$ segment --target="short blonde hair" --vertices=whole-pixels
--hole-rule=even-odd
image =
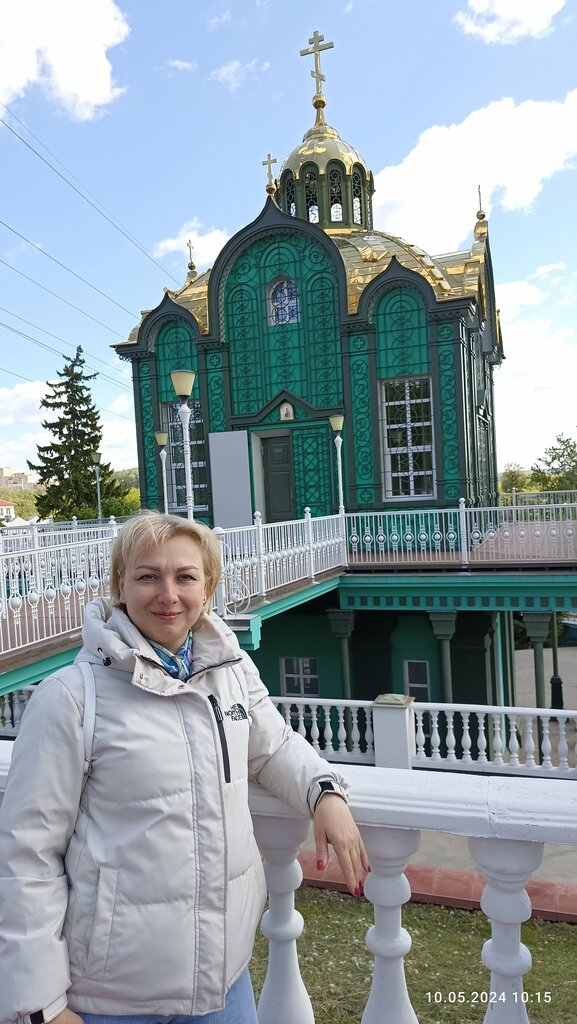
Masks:
[[[124,575],[128,561],[143,551],[157,547],[176,536],[188,537],[198,544],[202,552],[203,566],[206,582],[206,592],[205,611],[212,611],[212,598],[221,575],[221,554],[219,542],[212,531],[203,524],[173,515],[168,515],[149,510],[142,510],[123,524],[112,548],[110,572],[110,587],[111,603],[115,606],[121,606],[121,579]]]

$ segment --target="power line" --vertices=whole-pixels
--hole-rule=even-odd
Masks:
[[[56,355],[64,355],[54,348],[11,326],[0,320],[0,326],[31,342],[39,347]],[[126,390],[130,390],[128,386],[103,373],[95,368],[86,364],[88,369],[93,371],[104,380]]]
[[[31,145],[10,125],[1,117],[0,122],[74,191],[133,245],[151,262],[180,287],[181,283],[160,263],[148,253],[146,249],[117,222],[100,208],[101,204],[97,205],[93,202],[49,161]]]
[[[110,327],[69,301],[16,268],[4,260],[0,259],[0,263],[19,275],[23,277],[40,288],[58,299],[84,316],[90,319],[110,332],[121,338],[125,336]]]
[[[70,268],[53,256],[39,245],[33,242],[5,222],[0,219],[0,224],[12,233],[62,268],[122,310],[127,313],[133,318],[138,319],[138,315],[128,309]]]
[[[38,383],[38,382],[0,366],[0,371],[30,383]],[[132,418],[124,415],[108,408],[97,409],[98,413],[106,412],[112,415],[117,416],[133,423],[135,422]]]
[[[36,324],[27,320],[14,312],[4,307],[0,306],[0,311],[4,312],[11,316],[51,337],[72,349],[76,349],[76,343],[71,343]],[[112,369],[114,365],[97,356],[83,347],[83,352],[93,360],[100,362],[105,366]],[[130,390],[129,385],[121,385],[123,386]]]

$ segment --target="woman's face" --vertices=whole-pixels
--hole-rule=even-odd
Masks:
[[[129,560],[120,581],[121,599],[131,620],[143,635],[175,653],[185,641],[189,631],[196,623],[201,613],[206,594],[206,582],[201,548],[193,538],[178,534],[160,546],[143,550]]]

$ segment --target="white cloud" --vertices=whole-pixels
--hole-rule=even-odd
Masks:
[[[551,32],[553,19],[565,5],[565,0],[467,0],[466,9],[457,12],[454,17],[454,21],[466,34],[478,36],[487,44],[512,45],[525,38],[539,38]]]
[[[488,215],[494,202],[506,211],[527,211],[538,196],[547,180],[562,169],[569,167],[577,152],[577,92],[576,88],[562,101],[527,101],[517,104],[510,98],[501,99],[471,113],[460,124],[432,126],[422,133],[416,145],[400,164],[384,168],[375,177],[376,192],[373,203],[376,227],[393,234],[401,234],[409,241],[416,241],[430,252],[437,253],[459,248],[473,228],[477,199],[477,185],[481,183],[484,209]]]
[[[102,441],[101,445],[102,461],[111,464],[113,470],[127,469],[138,465],[135,423],[114,418],[110,420],[102,419]]]
[[[343,12],[345,15],[351,13],[353,9],[354,6],[352,2],[350,2],[345,5],[344,12]]]
[[[0,101],[6,104],[25,93],[31,86],[38,85],[74,119],[84,121],[93,117],[125,91],[113,84],[112,70],[107,51],[125,40],[130,31],[127,19],[113,0],[51,0],[0,0]]]
[[[545,318],[530,320],[523,317],[508,325],[504,342],[507,359],[495,373],[495,390],[498,463],[501,470],[507,462],[516,462],[529,469],[560,432],[573,437],[577,434],[577,414],[574,398],[574,382],[577,376],[577,337],[574,329],[566,327],[555,329],[550,320]]]
[[[237,60],[232,61],[212,71],[209,76],[209,80],[217,81],[231,92],[235,92],[247,79],[258,80],[261,73],[267,71],[270,66],[269,61],[259,62],[257,58],[253,58],[250,62],[243,63]]]
[[[186,61],[178,59],[168,59],[166,63],[167,67],[174,70],[188,72],[192,72],[197,71],[198,65],[197,61]]]
[[[0,426],[10,426],[22,423],[30,423],[39,422],[45,417],[45,411],[40,409],[40,400],[47,394],[47,384],[43,381],[27,381],[16,384],[12,388],[0,387]],[[2,459],[6,459],[3,444]]]
[[[185,254],[188,263],[188,252],[187,243],[190,238],[193,248],[193,258],[197,267],[203,267],[213,263],[230,236],[223,230],[211,227],[206,231],[196,217],[184,223],[176,236],[162,240],[155,244],[152,254],[155,258],[159,258],[171,252],[177,252]]]
[[[50,435],[44,431],[34,432],[18,432],[13,438],[2,438],[2,463],[5,468],[10,468],[14,472],[29,472],[27,460],[36,461],[38,445],[44,445],[50,441]]]
[[[535,279],[542,279],[548,277],[552,274],[557,272],[566,270],[566,264],[562,262],[543,265],[537,269],[532,276]]]
[[[220,15],[216,15],[208,19],[207,25],[210,30],[215,30],[232,21],[230,11],[226,10]]]
[[[497,306],[500,310],[501,323],[504,325],[514,321],[522,307],[541,305],[547,297],[547,293],[527,281],[515,281],[496,286],[496,296]]]

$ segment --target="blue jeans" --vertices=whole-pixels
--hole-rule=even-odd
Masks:
[[[257,1024],[257,1016],[251,979],[247,968],[231,987],[226,996],[225,1006],[223,1010],[206,1014],[201,1016],[179,1015],[105,1015],[80,1013],[80,1015],[85,1024]]]

